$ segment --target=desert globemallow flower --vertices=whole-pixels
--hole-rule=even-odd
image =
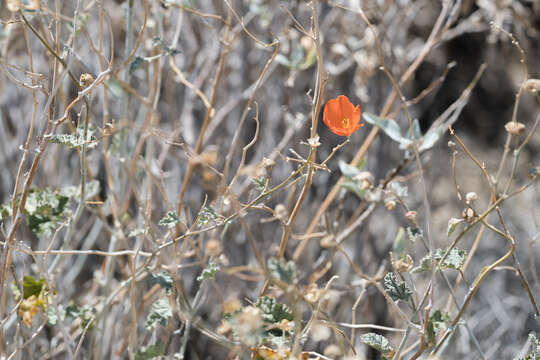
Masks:
[[[360,128],[363,124],[360,123],[361,110],[359,105],[354,106],[346,96],[341,95],[334,99],[328,100],[324,107],[323,118],[324,123],[328,126],[331,131],[336,134],[342,136],[349,136]]]

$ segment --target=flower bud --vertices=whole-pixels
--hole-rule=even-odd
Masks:
[[[405,216],[411,223],[416,224],[417,222],[417,212],[415,211],[408,211],[405,215]]]
[[[390,211],[394,210],[396,206],[396,201],[393,199],[385,199],[384,204],[386,208]]]
[[[365,190],[369,188],[373,185],[374,181],[374,176],[368,171],[362,171],[357,175],[353,177],[353,180],[358,181],[360,185],[360,189]]]

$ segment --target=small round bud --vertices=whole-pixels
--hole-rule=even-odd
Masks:
[[[369,189],[373,185],[374,181],[374,176],[368,171],[362,171],[357,175],[353,177],[353,180],[357,180],[360,184],[360,188],[363,190]]]
[[[413,260],[410,255],[406,254],[406,255],[396,260],[392,257],[392,265],[394,269],[400,273],[404,273],[408,272],[412,269],[414,264]]]
[[[216,257],[220,255],[223,250],[221,243],[219,241],[215,239],[210,239],[206,244],[205,248],[205,252],[208,256],[212,256]]]
[[[262,166],[268,171],[272,170],[275,165],[275,161],[271,159],[264,157],[262,161]]]
[[[94,81],[94,79],[92,75],[88,73],[82,73],[80,77],[80,81],[81,85],[85,88],[91,85]]]
[[[452,149],[455,148],[456,144],[452,141],[450,141],[452,140],[448,141],[447,146]]]
[[[405,215],[405,216],[411,223],[416,224],[417,222],[417,212],[415,211],[408,211]]]
[[[469,223],[471,223],[476,215],[473,209],[469,208],[465,208],[462,213],[462,216],[465,221]]]
[[[540,176],[540,166],[536,166],[538,167],[533,167],[529,169],[528,174],[529,174],[529,178],[532,180]]]
[[[318,284],[312,283],[311,284],[307,286],[304,290],[305,296],[305,300],[311,303],[315,303],[319,301],[323,292],[323,290],[319,289],[317,285]]]
[[[335,236],[333,235],[328,235],[320,239],[320,246],[323,248],[332,248],[338,245],[336,241],[335,240]]]
[[[510,121],[512,122],[508,122],[505,126],[506,131],[512,135],[516,136],[520,136],[524,134],[525,132],[525,125],[522,123],[516,122]]]
[[[534,93],[540,91],[540,79],[528,79],[524,84],[524,88],[526,91]]]
[[[468,192],[465,197],[467,202],[469,203],[474,201],[478,199],[478,197],[477,193],[473,192]]]
[[[281,204],[277,204],[274,210],[274,217],[283,222],[287,220],[288,212],[288,211],[285,205]]]
[[[394,210],[396,206],[396,201],[393,199],[386,199],[384,202],[385,207],[390,211]]]
[[[339,358],[343,355],[341,351],[340,347],[335,344],[329,344],[324,350],[324,355],[329,358],[335,359]]]

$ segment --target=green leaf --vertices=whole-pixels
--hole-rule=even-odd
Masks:
[[[412,122],[413,126],[413,130],[415,139],[419,139],[423,136],[422,135],[420,124],[418,119],[416,117]],[[409,133],[409,139],[410,137],[410,131]]]
[[[406,301],[411,297],[412,291],[408,287],[406,283],[398,279],[394,274],[390,272],[384,277],[384,281],[383,285],[385,290],[392,300],[397,301],[401,300]]]
[[[20,299],[22,294],[21,294],[20,290],[15,283],[11,283],[10,286],[10,288],[13,294],[15,300],[17,303]]]
[[[423,237],[423,231],[419,228],[415,227],[411,228],[412,227],[407,227],[407,234],[409,238],[410,241],[415,242]]]
[[[365,121],[371,124],[380,128],[384,133],[395,141],[399,143],[403,146],[407,146],[412,144],[412,141],[402,136],[400,127],[395,120],[387,118],[382,118],[376,115],[369,113],[363,113],[363,117]]]
[[[161,273],[155,274],[150,273],[150,280],[152,284],[159,284],[161,288],[162,288],[166,291],[167,295],[170,295],[173,287],[173,280],[170,274],[166,271],[162,271]]]
[[[142,235],[145,234],[145,229],[143,228],[138,228],[129,232],[128,237],[137,237]]]
[[[450,320],[448,314],[443,314],[440,310],[436,310],[429,318],[428,322],[427,331],[428,340],[430,344],[436,344],[436,337],[439,331],[445,330]]]
[[[39,280],[34,279],[34,277],[30,276],[24,276],[23,281],[23,298],[26,299],[33,295],[38,296],[44,288],[45,286],[45,280],[44,278],[40,278]]]
[[[135,360],[149,360],[154,358],[160,356],[164,355],[165,348],[164,344],[159,341],[157,343],[149,346],[145,348],[138,349],[135,355]]]
[[[403,227],[399,227],[398,231],[393,244],[393,250],[395,254],[399,256],[400,255],[404,253],[406,245],[406,242],[405,231]]]
[[[75,318],[79,316],[81,312],[81,310],[77,305],[74,304],[68,305],[65,310],[65,316],[67,317],[71,317]]]
[[[408,195],[408,187],[404,185],[399,182],[393,181],[390,186],[392,192],[402,199],[407,197]]]
[[[429,149],[433,147],[442,136],[443,132],[442,128],[438,127],[440,128],[431,129],[427,132],[421,140],[421,143],[418,149],[418,153]]]
[[[27,216],[28,225],[31,231],[37,234],[41,234],[50,235],[57,225],[57,222],[63,218],[69,198],[56,191],[47,188],[45,189],[31,189],[27,198],[25,206],[25,212]]]
[[[12,216],[12,209],[11,202],[10,202],[0,205],[0,221],[3,221],[8,218]]]
[[[88,200],[99,194],[100,188],[100,184],[98,180],[93,180],[86,183],[85,190],[85,200]],[[70,198],[80,199],[81,189],[80,184],[75,186],[68,186],[61,189],[60,192],[63,196]]]
[[[66,312],[60,304],[58,307],[60,315],[57,315],[56,310],[54,307],[49,304],[47,311],[47,317],[48,323],[51,327],[57,324],[59,319],[63,320],[66,316]]]
[[[317,55],[316,48],[312,47],[308,52],[306,55],[302,64],[300,64],[299,69],[303,71],[309,68],[315,64],[317,60]]]
[[[392,346],[390,342],[383,336],[375,333],[368,333],[360,336],[359,340],[365,344],[377,350],[386,356],[392,356],[394,351]]]
[[[124,90],[119,82],[111,78],[109,78],[106,82],[107,87],[111,92],[114,97],[119,98],[123,96],[124,92]]]
[[[251,179],[253,183],[258,191],[262,191],[264,190],[267,183],[267,177],[265,176],[260,177],[262,178],[253,178]]]
[[[420,273],[426,271],[431,270],[431,256],[429,255],[425,255],[420,261],[420,265],[412,269],[411,273]]]
[[[440,266],[443,268],[449,268],[459,270],[463,265],[465,261],[467,254],[466,250],[461,249],[453,248],[448,255]],[[441,249],[437,249],[435,253],[435,258],[438,262],[443,257],[445,252]]]
[[[448,222],[447,234],[448,238],[456,229],[458,225],[464,221],[464,219],[451,218]]]
[[[86,143],[88,149],[94,148],[98,142],[97,138],[92,134],[96,131],[90,127],[87,130],[87,135],[85,143],[84,136],[84,127],[80,127],[76,129],[75,134],[57,134],[51,135],[50,140],[53,143],[59,144],[71,148],[75,148],[80,147]]]
[[[85,328],[88,324],[90,322],[95,320],[96,313],[96,309],[92,306],[88,305],[84,305],[80,310],[79,317],[81,320],[81,328]]]
[[[154,329],[158,325],[166,326],[169,318],[172,317],[172,310],[168,298],[162,298],[153,303],[151,307],[151,311],[148,316],[146,320],[145,327],[148,330]]]
[[[286,262],[282,259],[278,260],[274,258],[270,258],[267,264],[268,270],[272,278],[277,279],[284,282],[288,284],[295,284],[297,280],[296,271],[295,265],[293,261]]]
[[[170,228],[174,228],[173,227],[180,222],[176,212],[172,211],[168,211],[170,212],[167,212],[166,216],[159,220],[158,225],[162,226],[166,226]]]
[[[531,349],[530,353],[523,358],[518,359],[520,360],[540,360],[540,340],[536,337],[535,333],[529,333],[529,341],[531,345]]]
[[[285,304],[279,303],[272,297],[267,296],[263,296],[257,301],[256,305],[263,313],[262,317],[265,322],[272,323],[278,323],[284,320],[292,321],[294,317],[292,312],[290,310]]]
[[[197,280],[201,282],[205,280],[212,279],[213,279],[220,269],[219,265],[215,262],[213,258],[211,257],[207,266],[197,278]]]
[[[92,323],[95,319],[97,311],[93,306],[87,305],[82,306],[84,307],[79,307],[73,304],[66,307],[65,312],[65,317],[80,318],[81,320],[81,328],[84,329],[92,320]]]
[[[136,56],[134,60],[130,63],[129,69],[129,73],[131,74],[141,67],[144,61],[144,59],[140,56]]]
[[[359,182],[351,181],[346,181],[339,185],[348,191],[353,193],[357,195],[357,196],[361,198],[365,195],[366,191],[365,189],[361,189]]]
[[[361,170],[357,167],[349,164],[342,160],[340,160],[339,163],[339,168],[343,175],[349,178],[353,178],[361,173]]]
[[[197,224],[200,226],[206,225],[208,223],[212,221],[215,221],[218,217],[216,212],[213,208],[209,206],[205,206],[199,212]]]
[[[282,65],[288,67],[290,66],[290,62],[287,57],[283,54],[277,54],[275,58],[275,60],[277,63]]]

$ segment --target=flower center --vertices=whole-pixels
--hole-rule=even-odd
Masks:
[[[343,118],[342,121],[342,127],[345,128],[349,128],[350,123],[350,119],[348,118]]]

